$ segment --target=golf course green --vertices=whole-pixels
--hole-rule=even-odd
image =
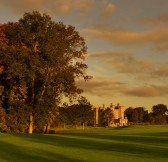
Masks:
[[[58,134],[12,134],[0,133],[0,162],[5,162],[9,161],[14,162],[21,162],[19,161],[28,162],[84,162],[127,162],[151,162],[155,161],[162,162],[168,162],[168,125],[158,125],[156,126],[131,126],[123,128],[87,128],[83,130],[81,129],[74,129],[56,130]]]

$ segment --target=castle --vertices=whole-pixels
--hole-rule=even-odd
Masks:
[[[128,123],[128,121],[126,117],[124,117],[124,106],[122,106],[119,104],[115,105],[111,104],[109,108],[110,112],[108,112],[112,115],[109,115],[108,123],[108,127],[126,126]],[[99,113],[100,109],[104,109],[102,110],[108,109],[104,107],[106,106],[103,104],[103,107],[98,107],[100,108],[95,107],[93,108],[94,110],[94,125],[97,126],[98,126],[100,121],[99,120]]]

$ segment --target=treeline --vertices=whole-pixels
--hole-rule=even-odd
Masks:
[[[37,116],[34,121],[34,132],[39,133],[49,133],[50,129],[50,125],[52,127],[59,127],[64,128],[68,125],[70,125],[74,127],[78,127],[93,126],[94,120],[94,111],[92,110],[92,106],[88,100],[84,97],[80,97],[77,102],[77,103],[69,105],[65,103],[61,106],[56,108],[49,112],[48,116],[47,117],[42,113],[43,114]],[[0,108],[0,132],[4,132],[23,133],[27,133],[28,129],[29,121],[29,111],[23,108],[18,107],[20,108],[16,109],[11,109],[10,112],[6,113],[4,108]]]
[[[48,113],[47,117],[42,114],[37,116],[34,121],[34,132],[41,133],[49,133],[51,127],[63,128],[67,128],[67,126],[71,126],[75,128],[83,127],[84,128],[87,126],[93,126],[108,127],[111,120],[114,116],[110,108],[103,109],[99,108],[99,121],[98,125],[95,125],[95,112],[90,103],[85,97],[80,97],[77,101],[77,103],[68,105],[69,104],[65,103],[61,106],[57,107]],[[142,107],[131,108],[127,108],[124,113],[125,117],[127,117],[128,121],[128,125],[142,125],[157,124],[159,125],[168,123],[168,113],[167,115],[168,110],[166,105],[162,104],[158,104],[153,106],[150,113]],[[0,108],[0,132],[26,133],[28,129],[28,125],[29,119],[28,110],[20,107],[11,110],[6,114],[5,109]]]
[[[146,108],[141,107],[133,108],[131,107],[126,109],[124,113],[128,120],[129,124],[167,124],[168,122],[168,109],[166,105],[162,104],[157,104],[159,105],[154,105],[152,108],[152,110],[149,114],[148,111],[144,109]]]
[[[77,102],[76,104],[69,105],[65,103],[63,106],[59,107],[58,111],[58,115],[54,122],[53,123],[52,127],[57,127],[66,128],[67,125],[70,125],[76,128],[78,127],[82,127],[84,128],[86,126],[93,126],[94,122],[94,109],[93,111],[92,106],[88,100],[84,97],[80,97]]]

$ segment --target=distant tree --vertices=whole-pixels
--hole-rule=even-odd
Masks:
[[[112,112],[111,108],[107,107],[108,108],[104,109],[99,108],[99,126],[108,127],[109,127],[111,122],[114,118],[112,117],[114,117],[113,110]]]
[[[146,108],[143,107],[138,107],[133,110],[138,112],[138,122],[141,123],[146,121],[147,119],[148,111],[144,109]]]
[[[81,126],[82,123],[84,128],[88,123],[93,123],[93,113],[92,106],[88,100],[84,97],[82,96],[78,99],[78,103],[74,104],[73,104],[69,106],[66,104],[59,108],[58,119],[60,123],[73,125],[73,126],[78,127],[76,126]]]
[[[168,123],[168,115],[166,115],[166,123]]]
[[[0,67],[3,67],[3,71],[0,72],[0,84],[4,89],[2,104],[8,114],[13,106],[19,101],[28,108],[29,116],[28,132],[32,133],[35,126],[34,123],[41,116],[45,117],[45,122],[53,108],[60,102],[62,95],[71,98],[83,91],[77,87],[75,83],[77,78],[89,79],[91,77],[86,75],[85,70],[87,69],[87,65],[83,61],[87,50],[84,39],[78,33],[73,26],[65,26],[62,22],[56,23],[51,20],[50,16],[35,11],[31,13],[25,13],[21,19],[16,23],[10,23],[0,26],[1,39],[0,50]]]
[[[155,124],[155,118],[152,112],[151,111],[148,115],[148,122],[151,124]]]
[[[77,107],[79,115],[80,121],[81,122],[83,123],[83,127],[85,124],[86,126],[89,121],[90,123],[93,122],[94,112],[93,114],[92,106],[88,100],[87,101],[86,97],[81,96],[78,100],[78,104]]]
[[[152,111],[154,115],[165,115],[168,111],[168,109],[166,105],[162,104],[157,104],[159,105],[155,105],[152,107]]]
[[[139,115],[137,110],[135,108],[132,114],[131,122],[136,123],[138,123],[139,119],[138,120],[138,115]]]
[[[131,107],[127,108],[124,112],[124,114],[127,118],[130,123],[132,119],[133,109],[134,108]]]
[[[166,114],[168,111],[167,106],[163,104],[157,104],[159,105],[154,105],[152,108],[152,112],[150,114],[150,121],[152,118],[152,124],[166,124],[167,122],[167,118]]]
[[[148,118],[148,111],[144,109],[146,108],[142,107],[130,108],[132,107],[128,108],[127,108],[124,113],[125,113],[125,117],[126,115],[129,122],[138,123],[147,122]]]
[[[60,107],[58,109],[58,116],[59,117],[55,118],[54,124],[53,122],[53,126],[57,126],[57,124],[60,125],[58,124],[63,125],[64,129],[66,126],[66,124],[68,124],[70,120],[69,119],[70,115],[71,117],[71,110],[69,115],[68,108],[69,107],[67,103],[65,103]]]

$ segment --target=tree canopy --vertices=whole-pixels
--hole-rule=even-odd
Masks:
[[[52,21],[50,16],[46,14],[41,14],[36,11],[29,13],[25,13],[21,19],[17,22],[12,22],[0,25],[0,85],[3,90],[1,97],[2,106],[8,114],[13,109],[15,110],[19,107],[26,110],[29,115],[29,133],[33,132],[35,118],[42,114],[47,117],[47,115],[59,102],[62,96],[64,95],[71,98],[83,91],[76,86],[76,79],[81,78],[85,80],[91,78],[86,73],[87,66],[84,62],[85,55],[87,54],[87,49],[84,38],[82,38],[72,25],[67,26],[60,22],[56,22]]]

